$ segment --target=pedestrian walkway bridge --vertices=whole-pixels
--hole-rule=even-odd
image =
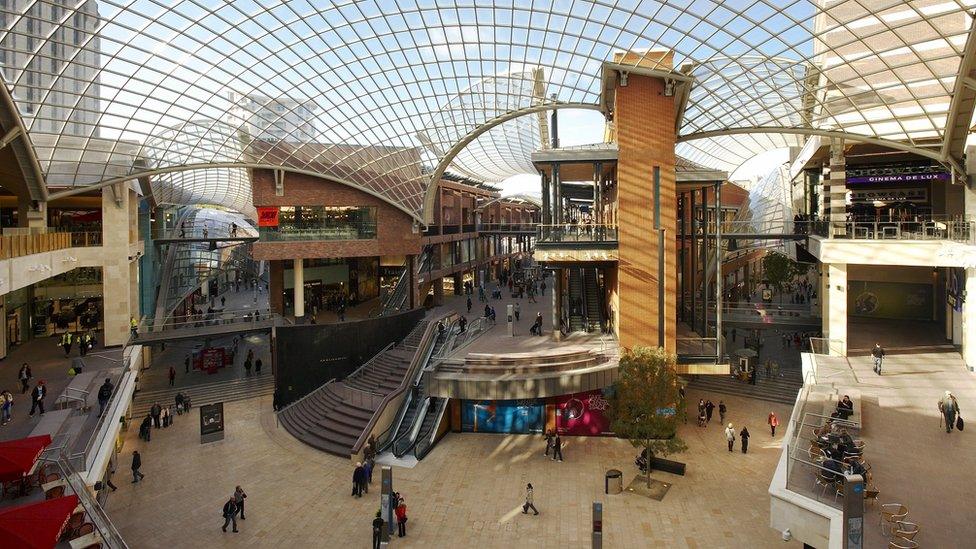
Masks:
[[[153,242],[157,244],[192,243],[226,243],[230,242],[237,243],[254,242],[258,240],[258,236],[219,236],[215,235],[210,237],[194,236],[190,236],[185,238],[175,237],[167,237],[154,239]]]
[[[269,331],[283,319],[267,310],[246,309],[237,311],[222,311],[171,318],[162,323],[155,323],[152,319],[148,319],[139,324],[137,335],[129,339],[129,344],[144,344],[161,343],[189,339],[199,339],[240,333]]]

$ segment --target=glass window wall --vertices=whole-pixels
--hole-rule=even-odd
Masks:
[[[273,227],[259,227],[261,240],[274,241],[307,240],[359,240],[376,238],[377,208],[370,206],[281,206],[279,210],[278,225]]]

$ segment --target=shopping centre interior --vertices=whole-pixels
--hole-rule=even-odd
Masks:
[[[564,547],[970,547],[976,531],[968,513],[976,451],[961,414],[976,398],[976,245],[976,2],[913,0],[535,2],[146,2],[12,0],[0,2],[0,410],[0,548],[109,548],[245,546]]]

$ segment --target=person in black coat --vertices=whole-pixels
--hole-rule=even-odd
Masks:
[[[138,451],[133,451],[132,461],[131,466],[133,477],[132,483],[137,483],[146,476],[140,472],[141,464],[141,456]]]
[[[236,518],[238,510],[234,497],[232,496],[223,506],[222,514],[225,520],[221,530],[226,533],[228,524],[233,524],[232,532],[239,533]]]
[[[44,415],[45,412],[44,407],[44,400],[47,392],[46,385],[44,380],[40,380],[31,393],[32,401],[31,409],[29,415],[32,417],[35,413],[36,408],[40,410],[40,415]]]
[[[741,447],[742,453],[745,454],[748,452],[748,445],[750,434],[747,428],[743,427],[744,428],[740,431]]]
[[[552,443],[553,447],[553,455],[552,460],[557,460],[561,462],[563,461],[562,450],[561,452],[562,445],[561,438],[557,433]]]
[[[382,517],[380,511],[377,511],[375,517],[372,522],[372,545],[373,549],[378,549],[381,547],[382,533],[385,522]]]
[[[353,475],[353,483],[352,496],[361,497],[363,492],[363,486],[365,482],[365,470],[360,462],[357,462]]]
[[[104,414],[104,410],[114,391],[114,387],[109,378],[105,378],[104,382],[98,392],[98,403],[100,407],[99,417]]]

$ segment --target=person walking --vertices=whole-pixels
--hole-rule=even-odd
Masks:
[[[13,402],[13,395],[8,391],[5,390],[0,393],[0,426],[4,426],[11,421],[11,414]]]
[[[767,423],[770,427],[771,431],[771,436],[775,437],[776,428],[779,424],[779,420],[775,413],[776,412],[771,411],[768,416]]]
[[[946,433],[950,433],[955,426],[957,417],[959,414],[959,408],[957,398],[949,391],[945,391],[944,396],[939,400],[938,405],[939,410],[941,413],[945,422]]]
[[[244,366],[245,372],[246,377],[249,377],[251,374],[252,365],[252,361],[250,356],[248,356],[244,362]]]
[[[467,313],[471,314],[470,313],[472,308],[472,301],[470,297],[467,297],[466,301]]]
[[[27,362],[23,363],[18,375],[18,378],[21,384],[22,390],[21,394],[25,394],[28,392],[30,380],[32,379],[32,372]]]
[[[34,417],[35,410],[39,409],[41,415],[43,416],[45,412],[44,407],[44,398],[46,397],[47,391],[46,385],[44,380],[39,380],[31,394],[32,400],[32,404],[29,416]]]
[[[245,520],[244,509],[244,500],[248,497],[240,485],[237,485],[235,489],[234,495],[233,497],[241,520]]]
[[[553,442],[553,455],[552,460],[555,461],[558,459],[559,463],[563,461],[562,449],[562,445],[561,438],[558,433],[556,433]]]
[[[732,423],[729,423],[725,430],[725,434],[727,439],[728,449],[729,452],[732,452],[733,450],[735,439],[735,434]]]
[[[150,410],[150,414],[152,419],[153,426],[157,429],[161,427],[161,421],[160,421],[162,409],[160,405],[157,400],[153,405]]]
[[[395,509],[395,513],[398,529],[398,537],[405,537],[406,533],[407,509],[404,498],[400,497],[397,505]]]
[[[544,454],[545,457],[549,457],[549,452],[553,449],[554,435],[551,429],[546,431],[545,435],[546,447]]]
[[[61,337],[60,344],[65,354],[66,359],[69,355],[73,340],[70,331],[66,331]]]
[[[742,427],[744,428],[740,431],[741,445],[741,450],[743,454],[748,454],[748,445],[750,434],[747,427]]]
[[[189,354],[187,354],[184,360],[185,374],[189,374],[190,369],[191,359]]]
[[[706,423],[710,423],[713,413],[715,406],[710,400],[707,400],[705,404],[706,418]]]
[[[130,332],[132,339],[136,339],[138,336],[138,322],[133,318],[135,317],[130,316]]]
[[[222,510],[222,514],[225,520],[221,530],[226,533],[228,524],[233,524],[232,530],[235,534],[239,532],[236,519],[237,511],[237,506],[234,498],[232,495],[224,505]]]
[[[385,522],[382,517],[381,511],[377,511],[372,522],[372,549],[381,549],[382,534]]]
[[[718,408],[719,408],[720,418],[720,423],[724,424],[725,422],[725,418],[727,410],[727,408],[725,404],[724,405],[724,401],[720,400]]]
[[[260,375],[263,364],[262,360],[259,357],[255,362],[254,364],[255,368],[255,375]]]
[[[132,483],[136,483],[143,479],[145,476],[140,470],[142,464],[141,460],[141,456],[138,451],[133,451],[133,453],[131,465],[131,469],[133,477]]]
[[[526,489],[525,500],[523,506],[523,514],[527,514],[528,509],[532,509],[535,516],[540,513],[534,505],[534,490],[532,484],[528,482]]]
[[[170,365],[168,374],[169,386],[172,387],[174,386],[175,382],[176,375],[176,371],[174,367]]]
[[[356,497],[362,497],[362,487],[364,474],[364,470],[361,462],[357,462],[354,470],[353,477],[353,484],[352,495]]]
[[[99,417],[103,415],[104,410],[114,391],[114,387],[110,378],[105,378],[104,383],[100,386],[97,397],[100,408]]]
[[[517,301],[514,305],[514,318],[516,322],[518,322],[520,318],[520,305]]]
[[[872,350],[872,355],[874,363],[874,370],[876,374],[880,376],[882,373],[882,365],[885,354],[884,349],[880,345],[880,343],[876,343],[875,347]]]

